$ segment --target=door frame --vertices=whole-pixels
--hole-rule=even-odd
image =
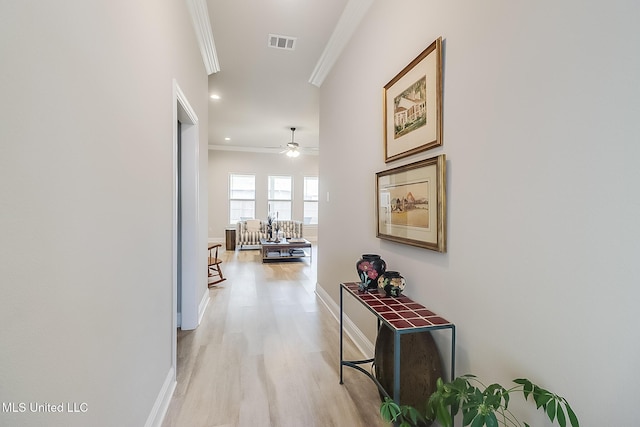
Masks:
[[[173,290],[172,315],[172,365],[175,371],[177,364],[177,329],[179,325],[183,329],[195,329],[199,323],[198,268],[203,266],[199,264],[200,258],[199,232],[200,228],[199,201],[199,130],[198,117],[175,79],[173,79],[173,160],[172,253],[172,286]],[[181,296],[180,319],[178,319],[177,292],[178,274],[181,274]],[[181,265],[178,267],[178,232],[181,237]],[[178,182],[181,182],[181,200],[178,204]],[[180,180],[178,180],[178,168],[177,161],[181,157]],[[178,230],[178,209],[181,209],[181,226]],[[178,144],[178,121],[181,121],[180,132],[180,144]],[[178,157],[178,148],[181,148],[181,155]]]

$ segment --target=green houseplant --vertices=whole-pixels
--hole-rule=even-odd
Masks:
[[[417,409],[406,405],[400,406],[391,399],[387,397],[380,407],[380,412],[383,419],[395,423],[401,427],[408,427],[417,425],[420,421],[429,420],[436,420],[444,427],[451,427],[453,423],[453,417],[461,411],[463,420],[462,426],[481,427],[497,427],[501,425],[511,427],[531,427],[525,422],[520,422],[508,408],[511,394],[521,392],[526,400],[531,396],[538,409],[542,408],[552,422],[557,421],[561,427],[569,425],[573,427],[579,427],[579,421],[566,399],[540,387],[525,378],[512,380],[516,385],[508,389],[498,384],[484,385],[473,375],[465,375],[456,378],[451,382],[444,382],[441,378],[437,380],[436,391],[431,395],[426,404],[424,415]]]

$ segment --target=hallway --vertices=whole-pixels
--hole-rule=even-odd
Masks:
[[[223,253],[223,271],[228,280],[209,290],[211,300],[198,330],[178,332],[177,387],[162,427],[301,426],[333,426],[356,427],[385,426],[378,413],[380,400],[375,386],[367,377],[350,369],[344,369],[345,385],[339,385],[339,324],[315,294],[317,249],[314,245],[313,260],[262,264],[257,249]],[[345,340],[345,357],[353,359],[363,357],[350,341]]]

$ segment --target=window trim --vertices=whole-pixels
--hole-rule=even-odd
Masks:
[[[229,173],[228,190],[228,218],[229,224],[237,224],[237,222],[241,221],[242,216],[235,221],[232,217],[232,201],[249,202],[253,202],[253,213],[255,218],[256,210],[256,196],[257,192],[256,187],[256,175],[248,173]],[[232,187],[233,177],[253,177],[253,198],[232,198],[232,194],[233,190]]]
[[[315,212],[318,213],[319,209],[319,176],[304,176],[303,179],[303,223],[305,216],[305,203],[315,203],[317,207]],[[306,187],[308,178],[312,178],[316,180],[316,185],[318,188],[318,193],[315,200],[307,198],[307,191]],[[319,222],[319,218],[316,218],[316,222],[311,222],[307,225],[317,226]]]
[[[268,211],[271,211],[270,207],[272,203],[289,203],[289,208],[290,220],[293,220],[294,214],[294,209],[293,211],[294,203],[294,177],[291,175],[283,175],[280,174],[276,175],[267,175],[267,207]],[[290,199],[273,199],[270,197],[272,192],[271,190],[272,178],[289,178],[289,189]],[[287,220],[287,218],[278,218],[282,220]]]

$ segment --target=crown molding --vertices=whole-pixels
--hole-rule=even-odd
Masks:
[[[267,153],[276,154],[283,150],[283,148],[265,148],[261,147],[239,146],[233,146],[221,145],[209,144],[208,147],[209,150],[228,151],[244,152],[263,153]]]
[[[219,72],[220,68],[215,47],[208,11],[206,0],[187,0],[189,10],[201,53],[205,68],[208,75]]]
[[[349,0],[327,44],[308,82],[316,86],[320,87],[333,66],[340,55],[374,0]]]
[[[278,154],[283,154],[284,147],[271,148],[263,147],[237,146],[218,145],[212,144],[208,144],[208,150],[213,151],[224,151],[247,152],[255,153]],[[300,149],[302,155],[318,155],[318,150],[311,150],[309,151],[302,147]]]

